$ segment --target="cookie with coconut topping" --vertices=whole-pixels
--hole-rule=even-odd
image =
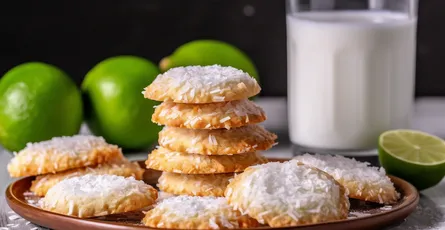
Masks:
[[[47,174],[39,176],[33,181],[31,186],[29,190],[33,192],[38,196],[45,196],[45,195],[49,189],[59,182],[65,179],[76,177],[88,174],[93,174],[102,175],[106,174],[127,177],[133,177],[137,180],[142,180],[144,171],[136,162],[131,162],[125,161],[123,162],[109,163],[98,165],[94,167],[86,167],[77,169],[73,169],[58,173],[54,174]]]
[[[294,158],[294,160],[320,169],[326,172],[332,176],[348,190],[349,197],[362,200],[386,204],[390,204],[395,203],[399,199],[400,195],[396,190],[393,184],[383,168],[372,167],[366,162],[360,162],[353,159],[337,155],[317,154],[316,155],[304,154]]]
[[[50,140],[34,143],[28,143],[24,149],[17,153],[7,166],[8,171],[11,177],[31,176],[64,171],[69,169],[92,166],[124,158],[122,154],[121,150],[118,146],[109,144],[101,137],[86,135],[74,135],[76,136],[55,137]]]
[[[142,221],[144,225],[154,228],[175,229],[228,229],[249,228],[258,226],[258,222],[246,215],[242,215],[239,211],[233,210],[227,203],[227,199],[220,197],[207,197],[185,196],[178,196],[169,198],[163,200],[156,205],[154,209],[148,211]]]
[[[350,204],[344,188],[329,175],[321,170],[314,168],[292,161],[282,163],[274,162],[261,165],[249,167],[243,173],[236,175],[234,179],[230,182],[225,191],[225,196],[232,207],[256,219],[262,224],[267,224],[272,227],[295,226],[305,224],[311,224],[343,219],[347,219]]]
[[[262,122],[266,120],[266,116],[264,110],[248,99],[219,103],[203,104],[180,104],[169,101],[164,102],[157,106],[152,116],[152,122],[162,125],[192,129],[219,129],[224,128],[228,129]]]
[[[147,168],[162,171],[187,174],[204,174],[223,173],[240,172],[250,166],[267,162],[267,159],[256,152],[231,155],[212,155],[190,154],[172,151],[163,147],[159,147],[150,153],[146,162]]]
[[[204,196],[224,197],[224,192],[228,184],[230,179],[234,178],[234,173],[220,174],[207,174],[203,175],[195,174],[196,175],[188,174],[183,174],[163,172],[160,178],[159,178],[157,186],[162,191],[177,195]]]
[[[179,128],[166,126],[159,134],[159,144],[164,147],[176,151],[192,154],[215,155],[227,155],[238,154],[257,151],[266,150],[272,147],[275,143],[277,136],[258,125],[249,125],[247,126],[241,127],[228,130],[226,129],[203,130]]]
[[[172,101],[176,103],[210,103],[245,99],[253,96],[259,93],[261,89],[256,80],[247,73],[232,67],[225,67],[218,65],[213,65],[209,66],[189,66],[172,68],[162,74],[158,75],[152,83],[144,89],[143,93],[145,98],[160,101]]]
[[[100,216],[137,210],[149,206],[153,204],[157,198],[157,191],[151,186],[131,177],[127,178],[114,175],[97,175],[90,174],[79,177],[75,177],[64,180],[58,183],[49,190],[43,199],[42,208],[49,211],[82,218],[86,218],[96,216]]]

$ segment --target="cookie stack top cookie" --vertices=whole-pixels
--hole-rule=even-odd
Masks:
[[[221,102],[239,100],[251,97],[259,93],[261,89],[256,80],[243,71],[230,67],[223,67],[219,65],[213,65],[209,66],[190,66],[173,68],[160,75],[154,80],[152,84],[145,88],[144,95],[146,98],[158,101],[171,101],[177,103],[191,103],[196,104]]]

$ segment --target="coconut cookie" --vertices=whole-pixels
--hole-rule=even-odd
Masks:
[[[162,125],[192,129],[227,129],[244,126],[250,124],[254,124],[262,122],[266,120],[266,115],[262,108],[247,99],[242,100],[218,103],[204,104],[179,104],[168,101],[164,102],[157,106],[152,116],[152,122]]]
[[[282,163],[274,162],[247,168],[244,172],[236,176],[229,184],[225,192],[225,195],[230,205],[244,213],[256,219],[262,224],[267,224],[272,227],[296,226],[297,225],[319,223],[323,222],[343,219],[347,219],[350,204],[344,188],[329,175],[323,171],[292,161]]]
[[[178,103],[209,103],[238,100],[248,98],[259,93],[261,89],[256,80],[247,73],[232,67],[225,67],[218,65],[212,65],[210,66],[192,66],[172,68],[162,74],[158,75],[154,81],[150,85],[145,88],[143,93],[145,98],[160,101],[172,101]]]
[[[152,151],[148,156],[146,163],[147,167],[156,170],[176,173],[191,174],[206,174],[221,173],[240,172],[252,165],[261,164],[267,162],[267,159],[256,152],[232,155],[229,156],[225,155],[211,155],[189,154],[172,151],[162,147],[159,148]]]
[[[294,160],[295,160],[320,169],[326,172],[332,176],[348,190],[349,197],[362,200],[386,204],[396,203],[400,196],[383,168],[371,167],[369,163],[359,162],[354,159],[352,159],[337,155],[315,155],[305,154],[295,157]]]
[[[131,177],[127,178],[113,175],[92,175],[90,174],[79,177],[75,177],[64,180],[58,183],[49,190],[43,199],[42,208],[49,211],[82,218],[120,213],[136,210],[152,205],[157,198],[157,192],[153,187]]]
[[[274,145],[277,138],[275,134],[271,133],[260,126],[256,125],[250,125],[242,127],[228,130],[226,129],[204,130],[188,129],[165,126],[159,134],[159,144],[164,147],[176,151],[192,154],[215,155],[230,155],[270,149]]]
[[[109,163],[96,166],[97,167],[88,167],[76,169],[69,170],[55,174],[48,174],[36,177],[36,178],[32,183],[30,190],[39,196],[45,196],[45,195],[49,189],[62,180],[83,175],[90,174],[104,175],[105,174],[121,176],[126,177],[133,177],[137,180],[142,180],[144,171],[137,163],[124,162],[113,164]]]
[[[124,158],[118,146],[109,144],[101,137],[86,135],[77,135],[66,137],[56,137],[49,140],[36,143],[28,143],[24,149],[17,153],[15,157],[11,160],[7,167],[11,177],[33,176],[43,174],[60,172],[70,169],[82,167],[92,166]]]
[[[161,176],[158,181],[157,185],[160,190],[165,192],[177,195],[203,196],[207,196],[224,197],[224,191],[229,183],[229,180],[234,177],[234,173],[220,174],[208,174],[202,175],[182,174],[163,172]]]
[[[175,229],[230,229],[256,227],[258,226],[258,222],[246,215],[242,215],[239,211],[233,210],[227,203],[227,199],[220,197],[206,197],[184,196],[178,196],[169,198],[163,200],[155,206],[155,208],[147,212],[142,221],[144,225],[154,228]]]

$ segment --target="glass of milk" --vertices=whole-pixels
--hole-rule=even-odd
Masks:
[[[410,127],[410,119],[414,97],[414,85],[417,11],[417,0],[287,0],[287,42],[289,135],[297,153],[305,152],[334,153],[351,156],[363,156],[375,154],[379,135],[386,130]]]

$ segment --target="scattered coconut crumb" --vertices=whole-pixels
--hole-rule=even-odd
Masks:
[[[12,215],[7,218],[10,220],[14,220],[21,219],[21,217],[17,215]]]
[[[390,205],[386,205],[382,207],[381,206],[380,210],[383,210],[387,211],[392,210],[393,207]]]
[[[353,211],[349,212],[348,220],[349,219],[351,219],[363,217],[372,215],[372,214],[364,212]]]

